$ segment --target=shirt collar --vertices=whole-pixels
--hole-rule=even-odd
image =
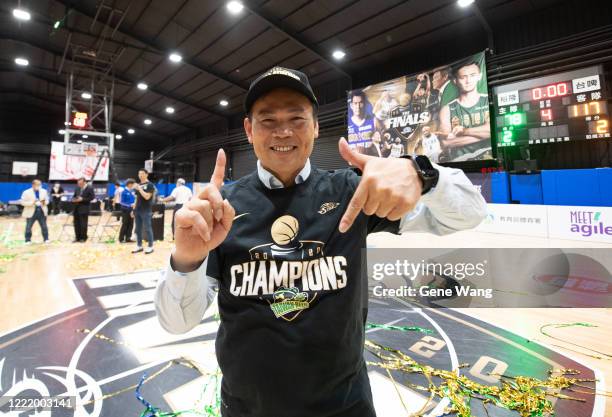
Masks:
[[[259,178],[266,188],[271,189],[284,188],[283,183],[271,173],[262,166],[259,160],[257,162],[257,172]],[[295,184],[299,184],[305,182],[308,178],[311,172],[311,166],[310,161],[308,158],[306,162],[302,169],[297,175],[295,179]]]

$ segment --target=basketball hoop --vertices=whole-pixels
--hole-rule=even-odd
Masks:
[[[24,177],[28,176],[29,175],[29,171],[28,167],[21,167],[20,170],[20,175]]]

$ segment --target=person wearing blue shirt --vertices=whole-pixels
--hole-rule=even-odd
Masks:
[[[120,243],[132,242],[131,237],[132,235],[134,219],[132,210],[135,202],[135,196],[132,190],[135,183],[134,179],[131,178],[127,179],[125,188],[121,193],[119,203],[121,212],[122,222],[119,237]]]

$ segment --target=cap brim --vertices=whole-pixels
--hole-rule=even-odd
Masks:
[[[268,76],[258,82],[250,88],[245,98],[244,107],[245,112],[248,113],[256,100],[270,91],[279,88],[287,88],[299,92],[308,98],[313,104],[313,105],[318,107],[318,103],[313,92],[306,87],[303,83],[291,77],[284,75],[279,74]]]

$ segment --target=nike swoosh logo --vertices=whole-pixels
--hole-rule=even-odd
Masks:
[[[233,219],[234,220],[235,220],[243,216],[250,214],[251,213],[246,212],[248,213],[243,213],[235,216]]]

